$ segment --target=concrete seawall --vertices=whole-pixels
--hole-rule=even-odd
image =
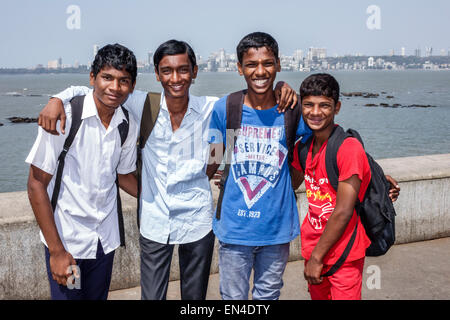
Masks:
[[[401,188],[401,196],[395,204],[397,215],[396,224],[397,244],[427,240],[450,236],[450,197],[447,191],[450,190],[450,154],[378,160],[386,173],[397,179]],[[0,299],[49,299],[49,291],[44,258],[44,249],[39,239],[39,229],[35,221],[26,192],[0,193]],[[134,287],[140,284],[138,231],[136,225],[136,200],[122,193],[127,247],[116,250],[111,290]],[[297,191],[301,222],[304,218],[306,211],[306,197],[303,185]],[[290,259],[291,261],[300,259],[300,239],[292,240]],[[175,280],[179,279],[177,251],[175,248],[170,279]],[[217,249],[215,250],[210,273],[218,273]],[[214,199],[217,200],[217,187],[213,186]]]

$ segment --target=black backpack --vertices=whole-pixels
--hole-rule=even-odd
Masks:
[[[63,150],[58,159],[58,165],[54,189],[52,194],[51,203],[53,211],[54,213],[59,195],[64,166],[67,153],[74,140],[82,121],[81,117],[82,115],[84,100],[85,96],[76,96],[70,101],[72,113],[72,121],[70,130],[64,144]],[[117,173],[116,174],[117,198],[118,219],[119,223],[120,245],[124,247],[125,245],[125,239],[124,226],[121,202]],[[124,120],[118,127],[121,139],[121,146],[123,145],[127,137],[129,129],[129,116],[128,112],[125,108],[121,107],[127,121]]]
[[[390,183],[388,182],[382,169],[374,159],[366,152],[367,157],[371,171],[371,180],[366,191],[362,203],[358,197],[355,206],[356,211],[359,216],[367,234],[371,241],[371,245],[366,249],[366,256],[379,256],[385,254],[395,242],[395,219],[396,213],[392,202],[389,196]],[[330,185],[337,191],[339,172],[337,164],[337,153],[344,140],[349,137],[354,137],[365,147],[361,137],[356,130],[350,129],[346,131],[340,126],[335,126],[328,140],[325,158],[327,175]],[[329,271],[322,276],[326,277],[332,275],[345,261],[351,249],[355,239],[357,231],[357,223],[349,241],[342,255]],[[303,169],[305,168],[307,155],[312,142],[312,137],[304,144],[299,143],[298,152],[299,160]]]
[[[227,133],[226,138],[225,163],[224,170],[220,180],[220,190],[216,212],[216,217],[219,221],[221,214],[221,209],[226,183],[229,173],[232,155],[237,138],[236,134],[229,135],[229,130],[232,129],[234,133],[241,127],[243,103],[247,90],[242,90],[230,94],[227,98],[226,105],[226,113],[227,121],[226,125]],[[290,172],[292,169],[291,165],[293,158],[293,152],[296,140],[296,135],[297,129],[301,116],[301,106],[300,103],[293,109],[286,109],[284,119],[286,139],[288,150],[288,161]]]
[[[140,203],[142,184],[142,150],[145,146],[148,139],[153,129],[159,114],[160,108],[161,93],[148,92],[144,105],[140,125],[140,130],[139,137],[137,143],[137,153],[136,174],[138,182],[137,210],[137,223],[138,229],[140,226]]]

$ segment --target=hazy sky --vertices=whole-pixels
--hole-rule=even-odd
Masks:
[[[102,45],[118,42],[132,49],[139,60],[145,60],[148,51],[154,51],[160,43],[173,38],[188,41],[196,52],[206,58],[212,52],[223,48],[228,52],[234,52],[237,44],[242,37],[253,31],[264,31],[273,35],[278,41],[281,53],[291,55],[295,49],[306,49],[310,47],[326,47],[329,56],[360,53],[368,55],[387,55],[392,48],[398,55],[401,47],[406,47],[406,54],[412,54],[419,45],[425,53],[425,46],[433,46],[433,54],[439,54],[441,49],[450,50],[450,0],[419,1],[415,0],[323,0],[319,1],[283,0],[167,0],[163,1],[143,0],[90,0],[11,0],[2,2],[0,14],[1,45],[0,58],[0,67],[31,67],[61,57],[64,64],[72,64],[77,60],[84,65],[92,59],[94,44]],[[365,12],[370,5],[376,5],[380,10],[380,29],[369,29],[366,21],[374,16]],[[66,12],[70,5],[77,5],[80,9],[79,30],[74,15]],[[69,29],[67,25],[68,20],[75,29]]]

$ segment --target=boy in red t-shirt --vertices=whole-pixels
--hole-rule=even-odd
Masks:
[[[361,300],[362,275],[366,249],[371,243],[355,210],[355,202],[357,197],[362,200],[371,178],[370,167],[363,147],[356,138],[347,138],[340,147],[337,156],[337,163],[339,170],[339,180],[337,193],[328,181],[325,163],[325,156],[328,139],[335,127],[334,118],[338,113],[341,107],[339,99],[339,85],[333,76],[326,74],[315,74],[305,79],[300,88],[300,95],[302,106],[303,119],[313,132],[312,142],[306,160],[305,168],[301,167],[296,146],[294,153],[293,167],[300,171],[293,174],[298,186],[301,178],[299,172],[304,172],[306,192],[309,205],[308,212],[301,227],[301,245],[302,255],[305,259],[304,277],[308,282],[309,291],[313,300],[321,299],[334,300]],[[355,228],[358,223],[356,238],[349,254],[343,265],[332,275],[326,278],[321,277],[341,256]],[[399,189],[394,179],[388,178],[395,186],[391,191],[396,194],[390,197],[395,201],[398,195]]]

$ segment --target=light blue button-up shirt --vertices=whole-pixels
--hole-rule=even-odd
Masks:
[[[210,184],[206,172],[206,165],[209,158],[209,145],[208,141],[209,127],[213,107],[218,98],[214,97],[198,97],[190,95],[188,108],[179,128],[173,133],[170,117],[164,95],[162,95],[159,114],[152,132],[143,150],[140,233],[147,239],[161,243],[178,244],[193,242],[202,238],[212,230],[213,201]],[[147,92],[136,90],[129,97],[124,105],[140,124],[144,104]],[[72,87],[56,96],[66,101],[77,95],[86,94],[88,87]]]

